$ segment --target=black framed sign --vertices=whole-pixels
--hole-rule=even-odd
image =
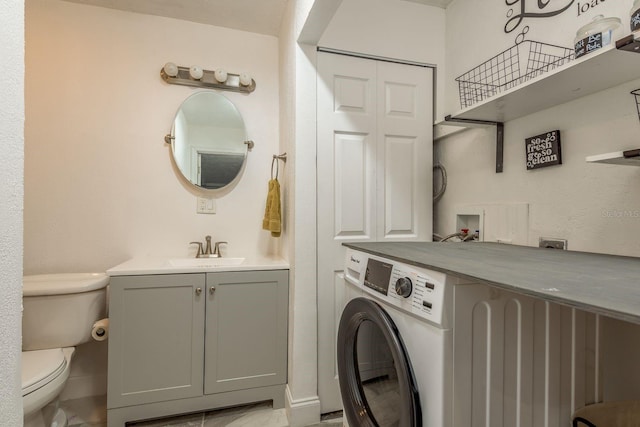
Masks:
[[[554,130],[536,136],[530,137],[525,139],[526,158],[526,164],[527,170],[531,170],[549,166],[558,165],[562,164],[560,130]]]

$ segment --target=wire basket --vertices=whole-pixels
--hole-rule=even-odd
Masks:
[[[574,59],[574,49],[533,41],[526,40],[509,48],[455,79],[458,83],[461,107],[465,108],[505,90],[509,89],[562,65]]]
[[[639,118],[640,120],[640,89],[637,89],[633,91],[630,93],[635,96],[636,106]]]

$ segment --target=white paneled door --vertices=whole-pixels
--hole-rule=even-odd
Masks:
[[[319,395],[323,413],[342,409],[337,377],[336,346],[338,322],[345,303],[343,273],[345,250],[341,243],[371,241],[430,241],[432,234],[432,170],[433,76],[430,68],[324,53],[318,53],[317,118],[317,186],[319,345]]]

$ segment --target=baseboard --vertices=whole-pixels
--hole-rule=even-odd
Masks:
[[[295,400],[291,394],[289,386],[287,385],[285,394],[286,398],[285,406],[290,427],[301,427],[320,422],[320,415],[321,411],[320,404],[319,396],[314,396],[310,398],[299,399]]]
[[[61,393],[59,399],[62,401],[71,400],[95,396],[107,395],[107,374],[99,375],[70,376],[65,387]]]

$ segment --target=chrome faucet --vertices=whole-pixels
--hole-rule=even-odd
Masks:
[[[205,238],[206,243],[203,249],[203,243],[195,241],[189,243],[198,245],[198,249],[197,251],[196,258],[209,257],[222,257],[222,253],[220,251],[220,245],[228,243],[224,241],[215,242],[212,252],[211,237],[212,236],[208,235]]]

